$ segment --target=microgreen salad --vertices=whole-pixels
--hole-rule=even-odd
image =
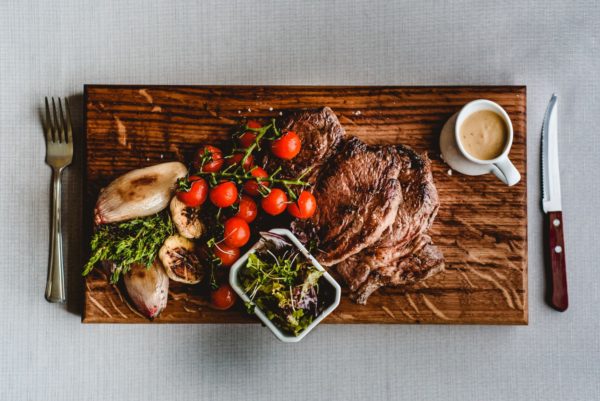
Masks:
[[[238,276],[239,285],[249,299],[246,303],[246,307],[249,313],[253,313],[257,306],[272,323],[285,332],[297,336],[311,324],[332,302],[334,289],[328,281],[324,279],[324,272],[315,267],[310,260],[303,255],[301,251],[283,237],[272,233],[261,233],[262,238],[261,245],[254,252],[249,254],[244,266],[239,269]]]

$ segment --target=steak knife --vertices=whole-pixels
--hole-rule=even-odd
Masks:
[[[542,207],[547,216],[547,237],[549,241],[548,258],[550,262],[552,284],[550,302],[552,307],[559,311],[565,311],[568,307],[568,299],[563,224],[559,170],[558,147],[557,137],[558,133],[557,120],[557,95],[553,94],[545,114],[542,131]]]

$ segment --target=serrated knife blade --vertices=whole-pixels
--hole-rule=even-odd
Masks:
[[[542,131],[542,205],[545,213],[552,211],[562,211],[559,169],[558,148],[558,143],[557,139],[558,131],[557,121],[558,105],[556,94],[553,94],[545,114]]]
[[[558,311],[565,311],[568,307],[568,299],[566,269],[565,247],[563,231],[563,224],[558,152],[558,109],[557,96],[553,93],[545,115],[542,130],[542,207],[547,216],[546,223],[546,240],[548,241],[547,254],[551,272],[552,284],[550,288],[550,305]]]

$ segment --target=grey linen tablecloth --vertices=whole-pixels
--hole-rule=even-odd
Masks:
[[[0,209],[1,299],[5,302],[0,331],[0,400],[156,400],[187,399],[310,400],[423,399],[468,400],[600,400],[600,305],[598,266],[600,123],[600,7],[598,1],[364,1],[217,1],[189,2],[9,1],[0,2]],[[63,307],[46,303],[43,297],[48,253],[49,196],[49,170],[44,163],[45,147],[38,118],[44,95],[67,96],[81,95],[84,83],[191,84],[346,84],[374,85],[399,84],[526,84],[528,95],[529,285],[530,323],[528,327],[436,326],[322,326],[298,345],[281,344],[261,326],[187,325],[81,325],[79,312],[82,294],[79,272],[84,245],[81,241],[82,155],[78,153],[65,178],[65,228],[70,305]],[[566,313],[554,312],[545,305],[541,239],[542,215],[539,204],[539,137],[543,113],[553,91],[560,95],[560,150],[571,307]],[[72,110],[78,127],[82,126],[81,97]]]

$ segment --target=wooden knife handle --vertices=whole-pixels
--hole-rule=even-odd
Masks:
[[[563,225],[562,212],[557,211],[553,212],[548,212],[549,246],[549,258],[551,265],[552,290],[551,295],[551,304],[553,308],[559,311],[565,311],[568,307],[568,299],[565,256],[565,248],[563,232]]]

